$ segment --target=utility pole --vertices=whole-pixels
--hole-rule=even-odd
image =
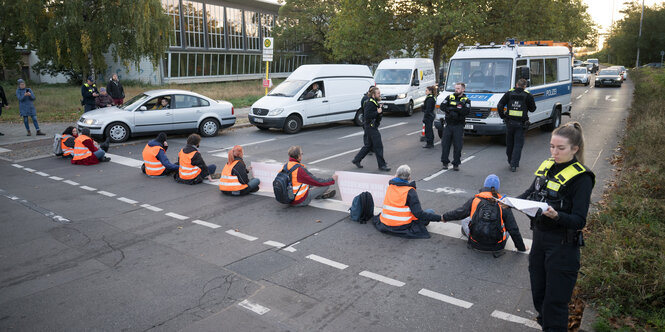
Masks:
[[[636,67],[640,67],[639,66],[640,48],[639,45],[641,37],[642,24],[643,20],[644,8],[644,0],[642,2],[642,7],[641,14],[639,31],[638,35],[638,39],[637,44],[638,42],[637,48],[637,52]]]
[[[611,37],[613,33],[614,19],[615,5],[615,1],[617,0],[612,0],[612,17],[610,29],[609,37]],[[610,63],[610,57],[609,44],[608,42],[607,59],[608,57],[607,62]]]

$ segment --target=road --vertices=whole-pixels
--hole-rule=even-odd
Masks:
[[[0,212],[0,330],[69,331],[88,330],[159,331],[417,331],[531,331],[536,325],[530,294],[526,254],[511,251],[498,258],[469,250],[457,232],[441,231],[440,224],[432,225],[432,239],[410,241],[381,234],[370,225],[351,222],[347,212],[325,207],[288,208],[263,195],[225,197],[212,185],[185,186],[168,179],[148,179],[135,167],[147,138],[111,147],[112,162],[89,167],[75,166],[55,157],[13,163],[0,160]],[[382,123],[385,158],[395,171],[400,164],[410,164],[423,206],[441,213],[460,206],[480,188],[485,176],[493,172],[501,177],[501,193],[517,195],[527,188],[539,163],[549,156],[549,133],[536,129],[528,132],[519,172],[510,173],[503,146],[486,137],[465,137],[461,172],[441,172],[440,149],[422,150],[418,137],[421,125],[421,112],[411,117],[387,116]],[[349,162],[362,142],[361,128],[345,123],[308,128],[295,135],[249,128],[225,131],[219,136],[202,140],[201,149],[207,162],[221,165],[227,161],[217,151],[237,144],[244,145],[246,161],[286,162],[288,146],[302,145],[305,163],[318,174],[329,175],[338,170],[379,174],[373,155],[366,158],[360,171]],[[586,162],[598,175],[592,198],[597,201],[612,173],[609,161],[619,140],[632,96],[633,84],[629,79],[621,88],[573,87],[573,120],[582,122],[586,138]],[[185,139],[181,135],[169,141],[168,157],[173,161]],[[532,238],[526,217],[516,213],[523,238]]]

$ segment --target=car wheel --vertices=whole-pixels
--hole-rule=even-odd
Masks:
[[[405,115],[409,117],[413,115],[414,109],[413,101],[411,100],[407,106]]]
[[[284,132],[288,133],[289,134],[294,134],[300,131],[302,127],[302,121],[299,116],[295,115],[290,115],[286,120],[283,128]]]
[[[199,126],[199,131],[202,137],[212,137],[217,135],[219,130],[220,126],[217,120],[210,118],[206,118],[208,119],[203,120]]]
[[[364,123],[364,113],[362,109],[359,109],[356,113],[353,121],[356,126],[362,126]]]
[[[105,137],[109,138],[110,142],[115,143],[119,143],[127,141],[130,136],[130,131],[127,125],[119,122],[115,122],[110,124],[105,131]]]
[[[262,131],[266,131],[269,130],[269,127],[256,125],[257,128]]]
[[[541,127],[544,131],[552,131],[560,126],[561,122],[561,110],[558,108],[553,112],[551,122]]]

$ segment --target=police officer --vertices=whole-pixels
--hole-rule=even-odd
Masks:
[[[459,171],[459,165],[461,162],[461,152],[463,145],[463,135],[466,116],[470,113],[470,101],[464,93],[465,89],[465,83],[460,82],[455,84],[455,92],[445,98],[439,107],[444,111],[445,117],[445,126],[443,127],[442,146],[442,152],[441,161],[443,165],[443,169],[448,169],[450,147],[452,143],[454,149],[452,162],[454,171]]]
[[[382,111],[379,104],[380,98],[380,90],[376,87],[371,87],[369,93],[370,97],[363,106],[364,116],[364,129],[367,139],[364,143],[364,145],[351,162],[359,168],[363,167],[360,163],[365,156],[371,151],[373,150],[376,155],[379,170],[384,171],[391,171],[383,157],[383,147],[380,133],[378,129],[382,115]]]
[[[361,104],[360,110],[364,112],[364,106],[365,102],[369,100],[370,96],[370,91],[373,86],[370,86],[370,87],[367,93],[365,93],[361,99],[360,106]],[[368,144],[367,133],[366,129],[365,131],[363,125],[363,132],[364,130],[363,137],[363,144],[366,145]],[[372,155],[373,151],[371,151],[367,154]]]
[[[82,102],[83,107],[84,105],[84,113],[96,108],[96,97],[99,96],[99,93],[92,77],[93,76],[89,76],[86,81],[81,88]]]
[[[595,181],[595,177],[591,170],[583,164],[583,150],[584,144],[581,126],[575,121],[558,128],[553,132],[550,143],[550,152],[552,157],[544,161],[535,173],[536,178],[528,190],[518,197],[520,198],[545,202],[549,205],[546,211],[532,219],[533,235],[532,248],[529,257],[529,268],[532,297],[535,309],[538,313],[537,320],[545,331],[567,331],[568,321],[568,306],[577,277],[580,265],[580,248],[583,244],[582,230],[585,226],[592,191]]]
[[[434,137],[432,126],[435,118],[435,114],[436,94],[437,88],[434,84],[433,86],[427,87],[426,90],[427,96],[424,102],[423,109],[423,120],[425,131],[426,145],[422,148],[432,148],[434,147],[433,143]]]
[[[534,98],[526,89],[527,81],[522,78],[517,81],[515,88],[507,91],[498,103],[497,107],[500,117],[504,120],[506,128],[506,152],[511,171],[515,172],[519,166],[519,162],[521,157],[521,153],[524,143],[524,135],[529,126],[529,121],[528,112],[534,112],[536,109]],[[507,111],[503,110],[507,106]]]

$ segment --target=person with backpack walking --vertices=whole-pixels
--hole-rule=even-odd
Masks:
[[[337,192],[334,190],[329,190],[329,187],[335,184],[337,180],[337,175],[333,175],[331,178],[323,179],[317,177],[307,170],[304,164],[301,163],[303,154],[301,146],[291,146],[288,151],[289,160],[284,168],[290,174],[291,180],[291,185],[294,198],[289,204],[295,207],[300,207],[309,205],[312,199],[326,199],[334,197]]]
[[[510,237],[518,250],[523,252],[528,249],[524,243],[514,216],[510,209],[499,204],[498,201],[502,197],[498,192],[500,185],[500,178],[494,174],[491,174],[486,177],[483,187],[480,192],[470,199],[461,207],[444,213],[442,218],[446,221],[457,220],[462,220],[462,224],[461,228],[463,235],[468,238],[468,243],[472,248],[483,251],[498,252],[502,251],[505,247],[508,238]]]

